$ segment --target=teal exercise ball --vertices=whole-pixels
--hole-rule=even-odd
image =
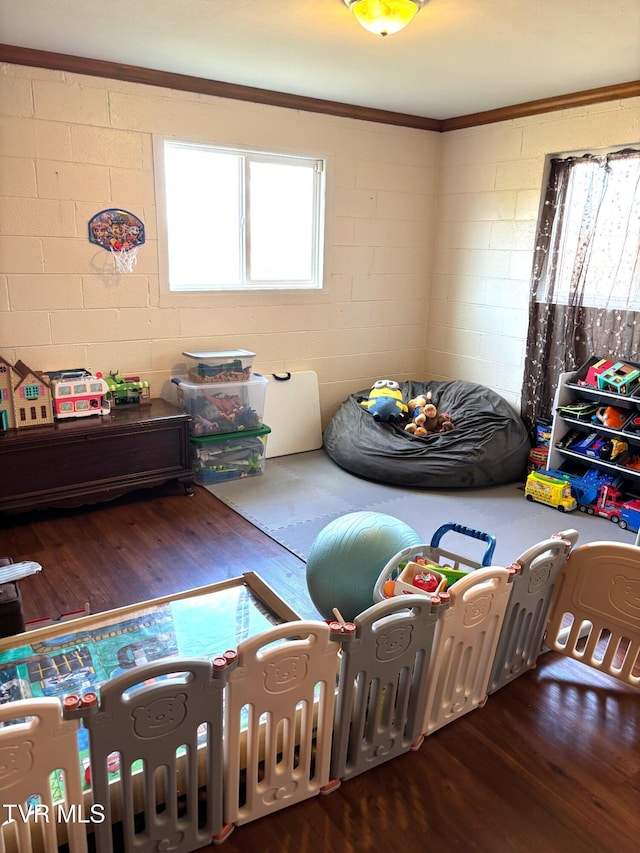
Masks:
[[[306,569],[307,587],[313,604],[325,619],[335,619],[332,608],[337,608],[346,621],[351,621],[360,613],[373,604],[373,591],[380,573],[391,559],[405,547],[421,544],[421,538],[409,525],[392,516],[376,512],[363,511],[347,514],[336,519],[323,528],[314,541],[309,553]]]

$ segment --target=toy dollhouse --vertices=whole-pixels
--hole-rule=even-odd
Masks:
[[[30,368],[20,360],[13,366],[5,359],[0,356],[0,428],[4,430],[52,423],[53,417],[51,383],[47,376]]]

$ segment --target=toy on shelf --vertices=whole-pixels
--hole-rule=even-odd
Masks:
[[[640,471],[640,454],[632,454],[624,459],[621,463],[622,467],[628,468],[636,471]]]
[[[33,370],[20,360],[13,365],[0,357],[0,426],[4,429],[43,425],[53,423],[52,388],[49,377],[43,372]]]
[[[623,426],[623,432],[629,433],[633,435],[640,434],[640,413],[633,413],[628,419]]]
[[[150,382],[145,380],[141,380],[139,376],[118,376],[119,372],[117,371],[111,371],[109,377],[105,379],[108,389],[108,399],[113,401],[116,406],[130,404],[150,404]]]
[[[603,358],[601,359],[596,359],[587,369],[585,377],[583,380],[578,380],[578,384],[592,386],[590,387],[599,388],[598,378],[602,373],[610,369],[614,366],[614,362]]]
[[[577,401],[563,405],[557,407],[556,411],[565,418],[569,418],[577,420],[592,421],[596,415],[598,408],[598,404],[584,401]]]
[[[640,380],[640,369],[634,366],[621,362],[617,362],[611,367],[598,375],[598,389],[604,391],[608,391],[624,395],[628,395],[632,393]]]
[[[108,398],[109,388],[101,373],[92,374],[89,370],[81,368],[67,370],[47,372],[52,388],[54,418],[61,419],[94,415],[106,415],[110,413],[111,404]]]
[[[559,449],[565,449],[569,448],[572,444],[580,439],[584,434],[577,430],[573,429],[566,432],[564,436],[557,440],[555,446]]]
[[[618,430],[623,427],[629,416],[628,410],[613,406],[600,406],[592,417],[592,421],[595,425],[599,423],[608,428]]]
[[[599,452],[599,458],[604,461],[613,462],[624,454],[628,449],[628,443],[619,439],[611,438],[610,439],[606,439]]]
[[[628,444],[620,439],[611,439],[594,432],[586,435],[580,432],[568,441],[565,445],[568,449],[575,453],[587,456],[587,457],[604,461],[611,462],[617,459],[628,449]]]
[[[368,398],[360,401],[360,405],[368,411],[373,416],[374,420],[390,423],[400,423],[408,413],[408,406],[402,399],[399,383],[394,380],[382,379],[374,383]]]

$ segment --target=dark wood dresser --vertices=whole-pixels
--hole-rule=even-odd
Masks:
[[[153,399],[150,405],[133,405],[114,407],[108,416],[97,415],[57,421],[53,424],[0,432],[0,511],[14,511],[37,507],[63,506],[70,507],[113,499],[131,490],[156,486],[175,479],[183,483],[187,494],[192,493],[193,475],[190,462],[189,429],[190,416],[160,399]]]

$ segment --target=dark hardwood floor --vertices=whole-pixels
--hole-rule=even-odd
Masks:
[[[420,748],[350,780],[329,796],[321,796],[237,828],[221,848],[229,852],[290,853],[336,850],[346,853],[373,850],[504,853],[635,853],[640,847],[640,694],[580,664],[549,653],[541,657],[538,667],[489,697],[487,704],[428,737]],[[304,618],[316,615],[306,591],[304,564],[197,486],[194,497],[186,497],[180,487],[170,485],[154,491],[131,495],[116,502],[73,510],[42,511],[0,518],[0,556],[41,562],[44,571],[21,582],[25,616],[28,620],[81,608],[87,603],[96,612],[207,584],[251,570],[256,572]]]

